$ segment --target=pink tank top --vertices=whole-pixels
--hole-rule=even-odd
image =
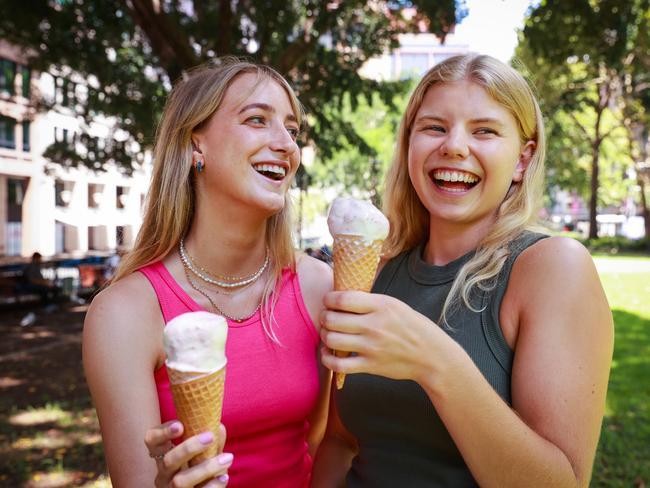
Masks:
[[[229,472],[229,487],[264,487],[285,488],[308,487],[312,463],[306,440],[309,425],[307,417],[316,404],[319,388],[319,381],[317,360],[318,334],[303,302],[297,274],[284,269],[275,312],[275,331],[280,344],[275,343],[266,334],[261,323],[259,310],[252,318],[240,323],[228,320],[229,331],[226,346],[227,365],[222,420],[227,430],[225,452],[234,453],[234,460]],[[157,295],[165,323],[181,313],[203,310],[179,285],[160,261],[139,269],[151,283]],[[162,423],[176,418],[166,369],[164,365],[154,373],[158,394]]]

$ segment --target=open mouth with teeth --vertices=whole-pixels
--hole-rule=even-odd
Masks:
[[[269,179],[276,181],[281,181],[286,175],[286,169],[282,166],[271,164],[257,164],[252,167],[259,173]]]
[[[480,178],[474,174],[462,171],[443,169],[438,169],[431,171],[429,175],[434,184],[441,189],[451,192],[462,192],[467,191],[475,186],[480,180]]]

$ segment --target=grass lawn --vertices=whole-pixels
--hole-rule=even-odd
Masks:
[[[592,480],[591,487],[632,487],[645,488],[650,482],[650,258],[630,257],[595,256],[603,284],[611,306],[616,327],[614,355],[607,398],[607,408]]]
[[[81,487],[86,488],[107,488],[111,486],[105,471],[101,438],[81,367],[80,335],[85,308],[39,314],[36,323],[28,327],[20,327],[19,323],[26,311],[0,312],[0,409],[0,487],[45,488]],[[650,258],[603,255],[597,255],[596,261],[612,309],[616,327],[615,349],[607,399],[607,409],[596,459],[591,487],[624,487],[645,488],[650,486]]]

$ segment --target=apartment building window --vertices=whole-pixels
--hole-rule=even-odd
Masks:
[[[75,141],[75,133],[65,128],[58,127],[54,127],[54,136],[55,142],[60,143],[67,143],[71,146]]]
[[[30,122],[28,121],[23,121],[22,123],[23,135],[22,140],[23,138],[23,151],[25,152],[29,152],[30,150]]]
[[[27,184],[27,180],[23,179],[17,179],[7,178],[7,192],[6,196],[7,212],[7,220],[5,224],[5,253],[8,255],[20,255],[22,244],[22,207]]]
[[[102,202],[103,196],[104,186],[99,184],[88,184],[88,208],[99,208]]]
[[[403,78],[416,75],[418,76],[425,72],[429,68],[428,59],[428,54],[424,53],[401,53],[400,60],[401,65],[400,68],[400,77]]]
[[[16,146],[15,141],[15,131],[16,121],[8,117],[2,116],[0,114],[0,147],[4,148],[15,149]]]
[[[61,180],[56,180],[55,185],[55,202],[56,206],[63,207],[67,207],[70,203],[72,199],[72,191],[74,186],[74,182],[68,182]]]
[[[31,76],[31,72],[28,66],[21,66],[22,82],[22,95],[25,99],[30,97]]]
[[[10,95],[15,95],[15,87],[14,87],[16,72],[16,64],[12,61],[5,59],[0,58],[0,93],[6,93]]]
[[[116,208],[121,209],[125,208],[128,200],[128,188],[120,186],[116,186]]]
[[[59,77],[55,77],[55,100],[63,106],[71,108],[76,104],[76,84],[65,78]]]
[[[9,222],[22,222],[22,207],[28,180],[8,178],[7,181],[7,218]]]

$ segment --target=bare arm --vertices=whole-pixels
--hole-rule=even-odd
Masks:
[[[100,423],[108,467],[114,487],[168,486],[187,487],[196,486],[200,481],[211,479],[208,486],[219,487],[227,484],[227,470],[232,462],[232,457],[224,453],[185,470],[187,461],[216,441],[211,433],[207,439],[203,434],[191,437],[172,449],[171,439],[182,436],[183,426],[177,421],[160,426],[160,413],[153,371],[163,362],[162,339],[163,321],[155,294],[144,277],[136,273],[112,285],[94,299],[84,324],[83,357],[85,372]],[[157,460],[151,459],[150,454],[162,456]],[[219,441],[225,442],[225,431]]]
[[[611,314],[591,258],[583,247],[571,240],[551,238],[539,242],[523,253],[515,263],[506,298],[506,320],[514,320],[518,324],[512,378],[512,409],[497,395],[462,348],[429,320],[393,298],[351,293],[332,293],[325,298],[328,308],[358,314],[327,312],[325,342],[332,348],[360,352],[355,358],[338,358],[324,353],[323,361],[326,365],[345,372],[368,372],[398,379],[413,379],[422,385],[449,431],[477,482],[484,487],[514,487],[523,486],[584,487],[588,486],[603,413],[613,340]]]
[[[83,359],[86,376],[99,418],[109,472],[115,486],[125,487],[150,486],[156,475],[156,463],[149,456],[143,441],[147,429],[160,423],[160,415],[153,373],[161,358],[161,337],[163,325],[162,318],[153,292],[143,276],[135,274],[101,292],[93,301],[86,317],[83,336]]]
[[[347,431],[340,420],[333,396],[335,391],[332,391],[325,435],[318,449],[314,462],[311,484],[311,488],[321,488],[344,487],[346,475],[350,468],[352,461],[358,450],[356,439]]]
[[[297,259],[297,270],[300,282],[301,290],[306,307],[317,331],[320,332],[320,315],[324,307],[323,300],[324,294],[332,290],[332,269],[323,262],[301,254]],[[308,441],[310,454],[314,456],[325,431],[327,420],[327,414],[332,372],[320,363],[320,353],[317,358],[319,367],[319,379],[320,389],[317,404],[309,417],[310,427]]]

